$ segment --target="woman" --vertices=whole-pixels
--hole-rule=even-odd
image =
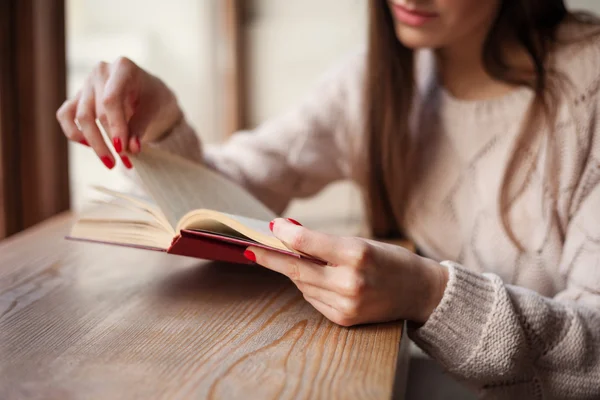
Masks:
[[[309,303],[331,320],[342,325],[408,319],[411,338],[448,371],[489,397],[536,398],[600,398],[600,122],[598,118],[600,74],[600,45],[596,33],[598,26],[591,18],[568,14],[562,0],[392,0],[371,0],[368,50],[332,73],[306,102],[291,112],[256,129],[252,134],[238,133],[224,146],[202,149],[170,90],[159,80],[125,59],[99,64],[75,99],[67,100],[56,115],[68,138],[91,146],[109,169],[116,163],[93,121],[97,117],[107,127],[124,164],[130,166],[126,153],[140,152],[140,140],[203,162],[244,185],[276,212],[282,212],[291,198],[312,195],[333,180],[353,178],[364,190],[372,234],[382,237],[406,234],[418,245],[424,258],[398,247],[358,238],[338,237],[308,230],[291,220],[277,219],[270,225],[275,235],[294,248],[329,261],[329,266],[320,266],[251,247],[245,256],[292,279]]]

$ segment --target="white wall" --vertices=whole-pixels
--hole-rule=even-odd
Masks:
[[[250,80],[251,106],[250,123],[256,124],[281,112],[298,101],[312,86],[319,77],[345,54],[357,48],[365,40],[366,24],[366,0],[313,0],[293,1],[271,0],[254,0],[250,19],[246,30],[250,61],[251,76]]]
[[[345,55],[363,45],[366,37],[366,0],[313,0],[293,1],[271,0],[254,0],[246,31],[246,38],[250,56],[250,124],[254,126],[296,104],[314,85],[319,78]],[[295,201],[287,214],[308,225],[317,226],[326,218],[331,230],[342,230],[360,215],[361,202],[356,188],[347,183],[333,185],[311,200]],[[337,222],[332,228],[331,221]]]
[[[568,7],[571,9],[578,10],[576,9],[592,11],[600,14],[600,0],[567,0],[566,2]]]
[[[192,124],[201,132],[204,139],[212,141],[219,139],[216,99],[216,41],[215,36],[217,0],[176,0],[172,1],[154,0],[67,0],[67,40],[68,92],[71,97],[82,85],[85,78],[98,61],[110,62],[121,56],[126,56],[165,81],[177,94],[181,105]],[[77,210],[86,204],[92,194],[89,188],[93,183],[119,188],[126,184],[123,176],[117,172],[107,170],[89,149],[77,144],[71,144],[69,148],[70,156],[70,172],[73,208]]]

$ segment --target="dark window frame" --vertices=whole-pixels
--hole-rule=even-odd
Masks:
[[[55,118],[56,111],[66,96],[65,23],[65,0],[3,0],[0,4],[0,239],[7,237],[68,209],[70,204],[67,142]]]

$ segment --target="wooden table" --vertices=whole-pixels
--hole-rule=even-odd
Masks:
[[[407,359],[400,343],[402,323],[394,323],[348,328],[333,325],[305,302],[297,289],[284,277],[259,267],[213,263],[146,251],[94,244],[70,242],[63,239],[73,219],[67,213],[39,226],[0,243],[0,399],[108,399],[157,398],[190,399],[353,398],[380,399],[403,396]]]

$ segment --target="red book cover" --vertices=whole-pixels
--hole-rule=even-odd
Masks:
[[[210,260],[231,262],[236,263],[253,263],[244,257],[243,253],[248,246],[253,246],[267,249],[290,255],[290,256],[301,257],[295,253],[271,248],[262,244],[246,240],[239,239],[227,236],[223,236],[201,231],[182,230],[180,235],[174,239],[167,253]]]
[[[164,252],[171,254],[216,261],[221,261],[235,263],[252,264],[252,262],[245,258],[243,254],[245,250],[248,246],[263,248],[298,258],[303,258],[319,264],[324,264],[323,261],[307,256],[302,256],[293,252],[276,249],[252,241],[200,231],[182,230],[178,236],[174,238],[169,248],[165,250],[160,248],[127,244],[111,242],[103,242],[66,236],[70,240],[108,244]]]

